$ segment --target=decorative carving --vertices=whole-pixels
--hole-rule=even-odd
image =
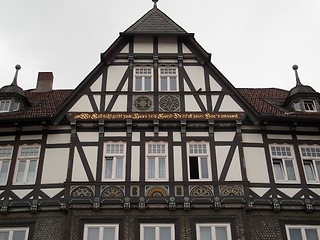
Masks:
[[[176,206],[175,199],[174,197],[170,197],[169,208],[169,210],[176,210]]]
[[[125,195],[124,192],[124,191],[123,187],[117,186],[103,186],[102,189],[101,193],[101,197],[123,197]]]
[[[311,199],[305,199],[305,204],[307,213],[308,212],[312,212],[313,210],[313,206],[310,200]]]
[[[168,186],[148,186],[146,187],[146,191],[145,195],[149,197],[165,197],[169,196]]]
[[[164,96],[160,96],[159,101],[159,107],[160,111],[165,112],[175,112],[180,110],[180,100],[179,96],[171,95],[166,95]]]
[[[124,210],[130,210],[131,205],[130,202],[130,198],[129,197],[125,197],[124,201],[125,199],[124,204]]]
[[[177,185],[179,186],[175,186],[175,196],[183,196],[184,195],[183,186]]]
[[[243,185],[220,185],[219,188],[219,195],[222,196],[244,196],[244,189]]]
[[[273,201],[273,210],[276,211],[280,211],[281,209],[280,203],[279,203],[278,199],[274,198]]]
[[[135,197],[139,196],[139,186],[131,186],[131,191],[130,195]]]
[[[185,197],[184,200],[184,210],[190,210],[191,206],[190,199],[187,197]]]
[[[75,197],[90,197],[94,196],[95,187],[93,186],[71,186],[70,192],[70,196]]]
[[[214,200],[214,207],[216,210],[220,210],[222,205],[219,197],[215,197]]]
[[[202,197],[206,197],[213,196],[212,186],[209,186],[201,185],[199,186],[191,186],[190,189],[190,196]]]
[[[100,202],[100,198],[99,197],[95,197],[97,198],[94,198],[93,207],[94,210],[96,211],[100,210],[100,204],[101,206]]]
[[[145,201],[144,197],[140,197],[139,202],[139,210],[144,211],[146,207]]]
[[[136,111],[153,111],[153,100],[152,96],[134,96],[133,99],[133,110]]]

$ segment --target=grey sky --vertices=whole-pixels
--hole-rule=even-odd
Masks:
[[[315,90],[320,91],[320,0],[203,0],[197,1],[175,0],[159,0],[158,7],[189,33],[195,33],[195,37],[208,53],[212,53],[212,62],[228,79],[236,87],[275,87],[290,90],[295,84],[294,73],[292,69],[293,64],[299,65],[299,75],[303,84],[312,86]],[[54,82],[54,88],[75,88],[100,61],[100,53],[105,51],[121,33],[154,6],[151,0],[53,0],[0,0],[0,87],[11,83],[14,75],[14,67],[18,62],[22,67],[19,73],[19,85],[25,89],[34,88],[36,84],[37,73],[41,71],[52,71],[55,77]]]

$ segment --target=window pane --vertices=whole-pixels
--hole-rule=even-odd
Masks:
[[[18,164],[18,170],[16,180],[16,182],[23,182],[24,173],[26,165],[26,161],[24,160],[20,160]]]
[[[113,227],[105,227],[103,232],[104,232],[103,236],[103,240],[115,240],[115,228]]]
[[[0,172],[0,184],[4,184],[6,181],[8,173],[9,165],[10,162],[8,161],[3,161],[2,164]]]
[[[118,179],[122,179],[123,177],[123,157],[117,157],[116,160],[116,169],[115,178]]]
[[[27,178],[27,182],[29,182],[30,183],[35,181],[36,168],[37,162],[36,160],[31,160],[29,166],[29,170]]]
[[[189,168],[190,174],[190,179],[199,179],[199,170],[198,161],[198,157],[189,157],[189,164],[190,170]]]
[[[217,227],[215,228],[216,232],[216,239],[221,240],[228,240],[227,235],[227,228],[225,227]]]
[[[159,178],[166,178],[166,162],[165,158],[161,157],[160,159],[159,157]]]
[[[155,158],[153,158],[149,157],[148,160],[148,178],[155,178]]]
[[[288,180],[296,180],[294,169],[293,165],[293,161],[291,160],[285,160],[286,168],[287,172]]]
[[[145,77],[145,91],[151,91],[151,77]]]
[[[320,162],[318,161],[315,162],[316,166],[316,170],[318,175],[318,180],[319,182],[320,172]]]
[[[135,90],[140,91],[142,90],[142,77],[136,77],[135,86]]]
[[[87,239],[90,240],[99,240],[99,228],[97,227],[93,228],[95,227],[92,227],[88,228],[88,234]]]
[[[159,240],[170,240],[171,238],[171,228],[169,227],[160,227],[159,231],[160,233],[160,235]]]
[[[144,240],[155,240],[155,228],[153,227],[144,227]]]
[[[207,158],[202,158],[200,159],[201,163],[201,168],[202,178],[207,179],[205,178],[209,178],[208,166],[207,159]]]
[[[306,234],[307,240],[319,240],[318,236],[317,231],[316,229],[307,229],[305,230]]]
[[[107,179],[111,179],[112,177],[112,168],[113,158],[106,158],[105,167],[105,178]]]
[[[211,231],[211,227],[200,227],[200,240],[212,240]]]
[[[315,178],[314,172],[312,166],[312,162],[304,162],[304,165],[306,177],[308,181],[313,181],[317,180]]]
[[[274,168],[274,172],[276,180],[284,180],[284,176],[281,162],[279,161],[274,161],[273,164]]]
[[[8,240],[9,236],[9,232],[0,232],[0,240]]]
[[[14,231],[13,234],[13,238],[11,239],[16,240],[24,240],[25,238],[25,236],[26,232],[24,231]]]
[[[170,90],[177,90],[177,84],[176,77],[170,77]]]
[[[290,236],[290,240],[302,240],[302,236],[301,231],[300,229],[291,229],[289,230]]]
[[[167,78],[165,77],[161,77],[160,82],[162,92],[163,91],[167,90],[168,89],[167,84]]]

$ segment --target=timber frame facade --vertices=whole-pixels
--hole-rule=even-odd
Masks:
[[[192,34],[188,33],[157,8],[156,1],[154,7],[125,31],[119,37],[101,56],[101,61],[75,90],[52,90],[53,75],[49,73],[39,73],[37,89],[23,90],[17,85],[18,65],[13,84],[0,88],[0,239],[56,239],[89,240],[108,239],[143,240],[240,239],[320,239],[320,103],[320,94],[310,87],[301,83],[295,66],[296,86],[289,91],[274,88],[254,89],[235,88],[211,62],[211,56],[201,47]]]

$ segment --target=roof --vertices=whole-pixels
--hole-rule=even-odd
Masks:
[[[184,35],[188,34],[184,29],[177,24],[170,18],[164,13],[158,9],[155,4],[155,7],[153,8],[127,29],[124,33],[125,34],[148,34],[157,35],[161,34],[168,35],[166,34],[179,35]]]

